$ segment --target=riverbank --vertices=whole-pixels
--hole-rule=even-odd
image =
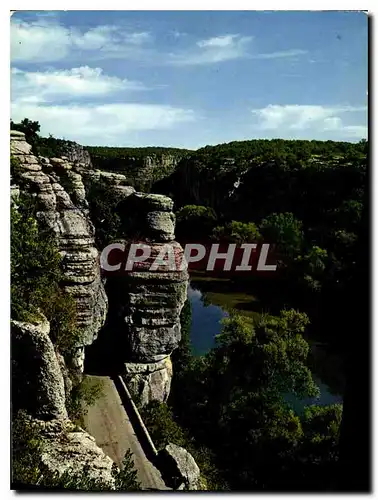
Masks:
[[[215,338],[221,331],[221,320],[233,310],[251,318],[256,318],[264,311],[261,301],[256,293],[248,293],[233,286],[229,280],[215,279],[194,275],[188,290],[188,295],[192,308],[192,319],[190,335],[193,354],[197,356],[206,354],[215,344]],[[309,360],[310,367],[315,381],[319,387],[321,394],[319,399],[298,400],[294,398],[288,398],[288,401],[296,411],[300,411],[307,404],[318,404],[325,405],[342,402],[342,396],[344,388],[344,376],[341,359],[327,349],[327,345],[307,337],[311,349]]]

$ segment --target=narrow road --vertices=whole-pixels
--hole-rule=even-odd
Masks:
[[[131,449],[133,456],[135,468],[137,472],[139,481],[143,490],[170,490],[163,481],[158,470],[147,458],[135,434],[134,430],[114,383],[110,377],[86,375],[90,382],[96,383],[100,381],[103,385],[102,394],[96,401],[93,406],[89,406],[84,421],[86,430],[95,438],[98,445],[116,464],[120,466],[127,449]]]

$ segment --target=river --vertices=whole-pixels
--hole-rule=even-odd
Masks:
[[[194,355],[202,355],[209,351],[215,344],[215,336],[221,332],[221,319],[228,315],[227,311],[231,308],[238,310],[243,314],[250,316],[257,314],[253,309],[245,306],[258,300],[255,295],[231,291],[227,293],[223,292],[203,293],[200,283],[195,282],[188,287],[188,297],[191,303],[192,311],[191,336],[192,350]],[[313,377],[320,390],[320,398],[300,400],[290,396],[286,399],[298,413],[305,405],[314,404],[324,405],[342,402],[342,395],[343,378],[340,369],[340,361],[335,356],[330,354],[324,346],[308,338],[311,349],[311,361]]]

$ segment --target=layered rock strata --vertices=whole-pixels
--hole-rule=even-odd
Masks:
[[[137,269],[124,273],[121,278],[114,281],[116,290],[108,296],[120,319],[117,323],[125,354],[124,377],[131,392],[139,396],[142,405],[152,400],[166,401],[169,395],[172,373],[172,364],[170,358],[172,351],[177,348],[181,338],[180,313],[187,296],[188,274],[186,270],[180,271],[176,265],[183,259],[183,249],[174,239],[174,216],[172,212],[173,204],[171,199],[161,195],[140,193],[135,193],[129,196],[125,211],[137,214],[138,222],[138,241],[147,243],[151,251],[150,258],[140,264]],[[169,246],[175,261],[174,271],[168,265],[158,266],[156,270],[151,270],[151,266],[163,248]],[[108,287],[113,287],[111,278]],[[133,235],[129,235],[129,240],[133,241]]]
[[[79,368],[83,365],[84,346],[91,344],[96,337],[99,330],[104,323],[107,310],[107,299],[100,275],[98,252],[94,245],[94,227],[87,215],[87,202],[85,198],[85,190],[80,174],[72,170],[73,166],[66,158],[38,159],[32,154],[31,147],[25,140],[24,133],[11,131],[11,155],[20,163],[16,173],[22,189],[35,195],[37,204],[37,217],[49,229],[55,234],[62,258],[62,262],[64,273],[64,289],[74,297],[77,307],[77,323],[82,332],[82,341],[73,360]]]
[[[132,187],[127,185],[127,178],[123,175],[91,169],[90,160],[71,162],[68,156],[60,158],[37,158],[32,154],[31,147],[26,141],[23,133],[11,131],[11,155],[20,161],[19,174],[23,188],[36,196],[39,220],[55,233],[62,257],[65,278],[64,287],[75,299],[77,307],[78,326],[82,329],[83,339],[71,361],[79,370],[83,370],[84,356],[84,347],[93,343],[105,320],[107,309],[107,297],[100,276],[99,256],[94,244],[94,227],[90,220],[85,186],[88,181],[97,181],[108,186],[125,199],[124,219],[134,218],[135,234],[124,235],[129,240],[135,239],[148,243],[152,249],[152,256],[158,254],[163,244],[170,244],[176,258],[182,258],[182,248],[174,239],[175,220],[173,212],[173,200],[161,195],[139,193]],[[109,294],[113,303],[111,309],[120,320],[117,324],[117,333],[120,339],[125,377],[132,392],[139,395],[143,404],[155,398],[164,402],[169,394],[172,369],[170,354],[177,347],[181,337],[180,326],[180,313],[186,298],[188,275],[186,271],[174,271],[162,268],[156,271],[149,271],[150,260],[145,266],[127,274],[120,280],[116,280],[116,290]],[[108,289],[113,285],[110,278]]]
[[[81,428],[75,425],[68,419],[65,404],[65,383],[62,371],[64,363],[55,352],[53,344],[49,336],[50,324],[42,315],[41,320],[34,324],[15,321],[11,321],[12,357],[13,362],[12,373],[12,387],[13,393],[12,408],[15,415],[21,408],[25,413],[30,425],[35,429],[41,444],[40,458],[43,466],[54,476],[62,476],[65,472],[70,480],[75,474],[96,481],[100,480],[105,488],[114,489],[115,483],[112,471],[117,469],[113,461],[96,444],[95,439]]]

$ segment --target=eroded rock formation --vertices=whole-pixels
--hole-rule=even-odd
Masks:
[[[138,189],[142,189],[170,175],[176,168],[184,154],[184,152],[171,153],[165,152],[158,154],[144,155],[137,157],[132,155],[128,156],[113,158],[106,158],[91,151],[91,161],[94,167],[103,171],[114,170],[123,175],[127,184],[134,186]]]
[[[54,233],[63,259],[62,263],[64,272],[64,289],[74,297],[77,307],[77,318],[78,326],[82,332],[82,342],[77,347],[78,351],[74,359],[78,366],[82,365],[83,348],[93,342],[105,320],[107,309],[107,299],[100,275],[98,252],[94,245],[94,228],[86,213],[87,204],[84,187],[79,173],[73,171],[73,166],[66,158],[38,159],[32,154],[31,147],[25,140],[24,133],[11,131],[11,155],[20,162],[17,174],[18,179],[12,179],[20,183],[22,189],[35,195],[37,203],[37,218]]]
[[[120,336],[124,338],[125,351],[124,366],[124,377],[132,393],[137,394],[141,400],[141,404],[145,404],[154,399],[165,402],[168,397],[172,375],[172,364],[169,356],[178,345],[181,338],[180,313],[186,299],[188,278],[187,271],[170,270],[165,266],[161,266],[154,272],[149,268],[164,245],[169,244],[177,263],[183,258],[183,249],[174,239],[174,216],[172,212],[173,203],[171,199],[161,195],[138,193],[134,193],[129,197],[130,209],[138,214],[139,241],[147,242],[151,249],[150,258],[141,264],[138,269],[124,274],[121,279],[116,280],[116,291],[108,296],[117,304],[115,308],[119,318],[117,325]],[[129,235],[131,241],[133,235]]]
[[[53,344],[49,336],[50,325],[48,321],[42,316],[40,321],[34,324],[15,321],[11,321],[12,355],[12,373],[13,391],[12,408],[15,415],[20,408],[25,412],[31,426],[36,430],[41,446],[41,463],[53,477],[55,475],[62,476],[65,472],[71,476],[75,475],[87,477],[93,480],[100,480],[104,486],[114,490],[114,479],[111,473],[115,463],[95,444],[95,439],[82,429],[71,422],[68,418],[66,409],[64,372],[65,368],[64,360],[55,352]]]
[[[201,481],[200,470],[193,457],[188,451],[183,448],[172,443],[169,443],[164,449],[159,452],[159,459],[162,465],[162,470],[166,471],[166,475],[165,475],[168,485],[175,489],[198,490],[204,489],[202,486]]]
[[[54,347],[49,337],[50,325],[45,317],[39,323],[33,324],[11,320],[12,353],[13,365],[12,369],[13,389],[13,407],[14,412],[21,408],[41,419],[66,418],[67,414],[65,404],[65,389],[64,380],[58,360],[55,354]]]
[[[152,248],[151,259],[159,253],[163,245],[169,243],[176,259],[181,260],[184,249],[174,240],[175,223],[172,200],[164,196],[140,193],[127,184],[127,178],[123,175],[93,170],[89,156],[79,145],[73,152],[67,151],[64,157],[51,159],[34,156],[22,132],[11,131],[11,154],[19,163],[11,182],[12,199],[16,204],[20,192],[25,191],[35,196],[37,211],[36,215],[40,222],[54,232],[61,255],[64,274],[63,288],[75,299],[77,310],[77,323],[82,332],[81,340],[69,361],[70,366],[82,372],[84,365],[85,347],[94,343],[105,321],[108,310],[108,298],[101,278],[99,253],[94,244],[94,227],[89,217],[89,208],[86,196],[86,181],[96,180],[106,184],[126,199],[124,217],[135,216],[138,240],[147,242]],[[146,261],[144,266],[115,280],[108,278],[109,306],[116,319],[115,346],[121,360],[120,371],[133,394],[138,395],[143,405],[154,399],[164,401],[168,398],[173,370],[170,355],[181,339],[180,313],[186,298],[188,271],[172,271],[163,267],[154,272],[149,269],[151,261]],[[113,463],[96,444],[93,437],[74,425],[67,417],[65,399],[72,386],[65,360],[55,349],[49,336],[49,325],[46,319],[35,325],[12,321],[13,357],[16,365],[14,375],[17,387],[19,407],[26,410],[44,441],[42,461],[49,470],[60,475],[71,470],[79,474],[84,471],[91,479],[100,479],[112,489],[115,483],[111,473]],[[134,240],[136,234],[126,234],[126,241]]]
[[[62,255],[65,279],[64,287],[74,297],[77,306],[78,326],[83,330],[82,341],[70,362],[79,369],[83,369],[85,346],[92,344],[105,321],[108,300],[100,276],[99,253],[94,244],[94,227],[90,220],[85,186],[87,181],[94,180],[109,186],[126,199],[124,218],[134,217],[138,234],[128,234],[124,236],[129,240],[137,236],[139,241],[146,241],[152,248],[152,256],[158,254],[162,245],[170,243],[177,258],[182,258],[182,248],[174,239],[175,218],[173,212],[173,200],[161,195],[139,193],[127,183],[127,178],[123,175],[93,169],[88,155],[78,144],[71,153],[68,147],[64,157],[51,159],[34,156],[22,132],[11,131],[11,155],[20,161],[18,174],[23,188],[36,196],[39,220],[54,231]],[[113,302],[112,312],[120,318],[116,327],[123,355],[124,376],[134,394],[138,394],[144,404],[154,398],[164,402],[169,394],[172,369],[170,354],[177,347],[181,337],[179,316],[186,298],[188,276],[186,271],[173,271],[169,270],[149,271],[150,260],[143,268],[126,274],[122,279],[116,281],[114,294],[111,290],[112,280],[108,282],[109,296]]]

